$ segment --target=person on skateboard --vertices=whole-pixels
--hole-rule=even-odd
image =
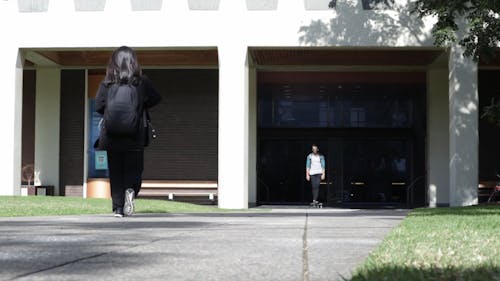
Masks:
[[[317,145],[313,144],[311,153],[307,155],[306,162],[306,180],[311,182],[313,202],[310,204],[314,206],[318,206],[319,202],[318,201],[319,189],[321,180],[325,180],[325,157],[319,153],[319,149]]]

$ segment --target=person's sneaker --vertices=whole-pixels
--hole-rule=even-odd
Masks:
[[[124,214],[126,216],[131,216],[134,212],[134,200],[135,192],[132,188],[128,188],[125,192]]]
[[[119,218],[123,217],[124,213],[123,215],[123,208],[119,208],[115,209],[114,213],[114,217],[118,217]]]

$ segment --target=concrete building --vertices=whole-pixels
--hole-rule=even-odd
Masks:
[[[310,200],[304,176],[305,157],[312,143],[318,143],[328,162],[327,179],[323,184],[322,200],[331,205],[409,204],[416,206],[464,206],[478,203],[478,181],[494,178],[494,147],[485,140],[484,165],[480,163],[480,122],[479,86],[490,96],[494,95],[495,64],[483,65],[463,57],[461,47],[435,48],[430,32],[435,19],[420,19],[409,14],[409,1],[339,0],[332,9],[326,0],[1,0],[0,5],[2,36],[0,74],[4,87],[4,109],[1,113],[1,130],[4,134],[0,195],[17,195],[21,194],[22,168],[33,164],[36,185],[54,185],[56,194],[63,195],[67,186],[81,186],[85,191],[92,179],[104,177],[103,172],[94,170],[92,146],[97,118],[92,110],[92,100],[111,51],[122,44],[136,48],[145,73],[155,82],[165,99],[152,113],[160,136],[147,151],[145,179],[161,181],[194,181],[215,182],[218,188],[218,205],[223,208],[246,208],[255,204],[272,203],[296,204]],[[485,132],[492,129],[485,124]]]

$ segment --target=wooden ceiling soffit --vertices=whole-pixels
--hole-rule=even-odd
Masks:
[[[218,66],[218,55],[217,50],[141,50],[136,51],[140,64],[144,66]],[[112,52],[113,51],[38,51],[39,56],[43,57],[61,66],[72,67],[84,66],[97,67],[103,67],[107,65]]]
[[[29,61],[30,62],[34,65],[43,66],[59,66],[60,64],[56,61],[39,53],[39,52],[32,51],[28,51],[25,55],[25,60]]]
[[[431,64],[443,51],[439,50],[336,50],[290,49],[255,49],[250,51],[256,65],[273,65],[277,66],[312,65],[325,66],[329,65],[344,66],[362,65],[371,66],[423,66]]]

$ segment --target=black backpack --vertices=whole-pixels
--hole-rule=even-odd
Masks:
[[[105,130],[108,135],[131,136],[136,135],[140,129],[143,111],[141,99],[135,86],[127,84],[113,84],[110,88],[107,94],[106,101],[106,107],[103,118]]]

